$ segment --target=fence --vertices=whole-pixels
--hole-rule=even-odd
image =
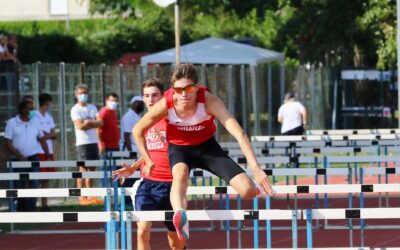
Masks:
[[[16,111],[16,104],[21,96],[31,93],[36,99],[40,93],[46,92],[52,95],[54,100],[54,106],[51,112],[60,131],[58,140],[55,141],[55,150],[56,158],[66,160],[76,158],[74,133],[69,111],[75,102],[74,95],[74,89],[77,84],[84,83],[90,86],[89,101],[99,107],[103,105],[104,95],[109,92],[116,92],[120,97],[119,113],[120,117],[127,111],[131,96],[141,94],[141,84],[147,77],[158,77],[168,84],[173,65],[155,65],[147,67],[128,65],[99,65],[87,66],[83,64],[56,64],[36,63],[28,65],[22,65],[17,68],[16,72],[0,73],[0,84],[2,88],[0,92],[0,117],[3,121],[0,125],[0,131],[4,131],[5,123]],[[252,135],[271,134],[278,134],[280,126],[276,121],[277,111],[282,102],[284,93],[288,90],[296,91],[300,100],[308,108],[311,118],[309,123],[312,129],[323,129],[329,127],[330,113],[329,111],[333,70],[320,67],[285,67],[277,65],[261,65],[256,68],[256,86],[251,86],[250,68],[244,66],[222,65],[196,65],[200,83],[208,86],[210,90],[220,96],[248,133]],[[220,141],[229,141],[233,139],[219,125],[217,136]]]

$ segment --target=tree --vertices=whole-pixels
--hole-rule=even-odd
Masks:
[[[396,67],[397,58],[396,45],[396,0],[370,0],[364,5],[365,11],[362,16],[357,19],[359,26],[364,32],[368,32],[373,39],[373,43],[376,48],[378,58],[377,61],[377,67],[380,69],[392,69]]]

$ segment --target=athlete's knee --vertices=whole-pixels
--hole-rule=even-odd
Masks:
[[[257,193],[257,192],[256,188],[250,186],[245,188],[244,188],[239,191],[238,193],[239,193],[241,198],[246,199],[250,199],[256,197]]]
[[[143,241],[141,242],[145,241],[148,241],[150,238],[150,229],[146,228],[138,228],[137,231],[137,236],[138,240]]]
[[[187,165],[183,163],[179,163],[174,165],[172,170],[173,178],[176,179],[188,179],[189,175],[189,169]]]
[[[257,190],[255,186],[251,180],[247,175],[243,174],[239,174],[230,180],[230,184],[238,193],[243,199],[249,199],[254,198],[257,194]]]

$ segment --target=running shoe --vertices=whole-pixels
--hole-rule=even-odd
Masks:
[[[186,212],[184,209],[180,209],[180,210],[175,211],[173,218],[173,223],[176,229],[179,239],[187,241],[189,238],[189,223],[187,219]]]

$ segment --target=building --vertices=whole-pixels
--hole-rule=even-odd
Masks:
[[[92,16],[89,12],[90,0],[15,0],[11,1],[7,0],[0,0],[0,21],[28,21],[51,20],[67,20],[88,19],[99,16]]]

